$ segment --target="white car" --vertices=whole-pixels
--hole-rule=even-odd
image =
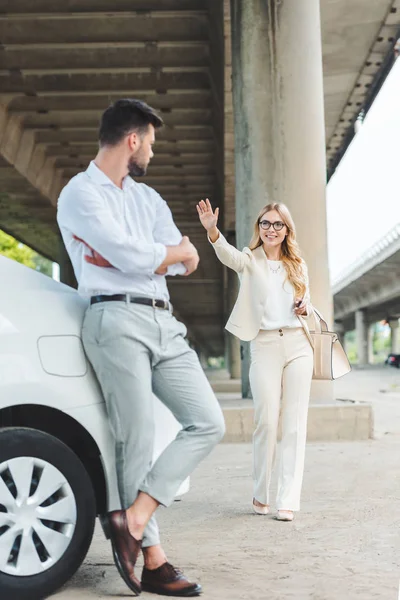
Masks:
[[[104,401],[96,379],[84,353],[80,337],[82,319],[87,304],[75,290],[0,255],[1,292],[0,297],[0,598],[7,600],[34,600],[44,598],[66,582],[82,563],[90,546],[96,517],[120,507],[115,473],[114,446],[108,424]],[[155,398],[158,403],[154,460],[175,436],[180,427],[170,412]],[[188,490],[190,480],[186,480],[178,492],[180,496]]]

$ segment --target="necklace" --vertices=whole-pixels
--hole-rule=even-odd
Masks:
[[[268,263],[270,271],[274,274],[276,274],[280,271],[281,267],[280,263],[276,269],[273,269],[270,262]]]

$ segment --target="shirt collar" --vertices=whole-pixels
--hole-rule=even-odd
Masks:
[[[86,172],[90,179],[101,185],[111,185],[119,189],[111,179],[97,166],[93,160],[92,160],[87,168]],[[135,184],[134,180],[128,175],[123,179],[123,189],[127,189],[131,187]]]

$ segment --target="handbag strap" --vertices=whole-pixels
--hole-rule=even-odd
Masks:
[[[315,332],[317,333],[321,333],[321,331],[328,331],[328,327],[327,323],[320,312],[314,307],[312,307],[312,312],[314,320],[315,328]]]

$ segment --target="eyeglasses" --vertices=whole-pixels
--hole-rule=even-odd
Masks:
[[[286,224],[280,221],[271,222],[267,220],[264,220],[259,222],[259,224],[263,230],[269,230],[272,225],[275,231],[281,231],[285,225]]]

